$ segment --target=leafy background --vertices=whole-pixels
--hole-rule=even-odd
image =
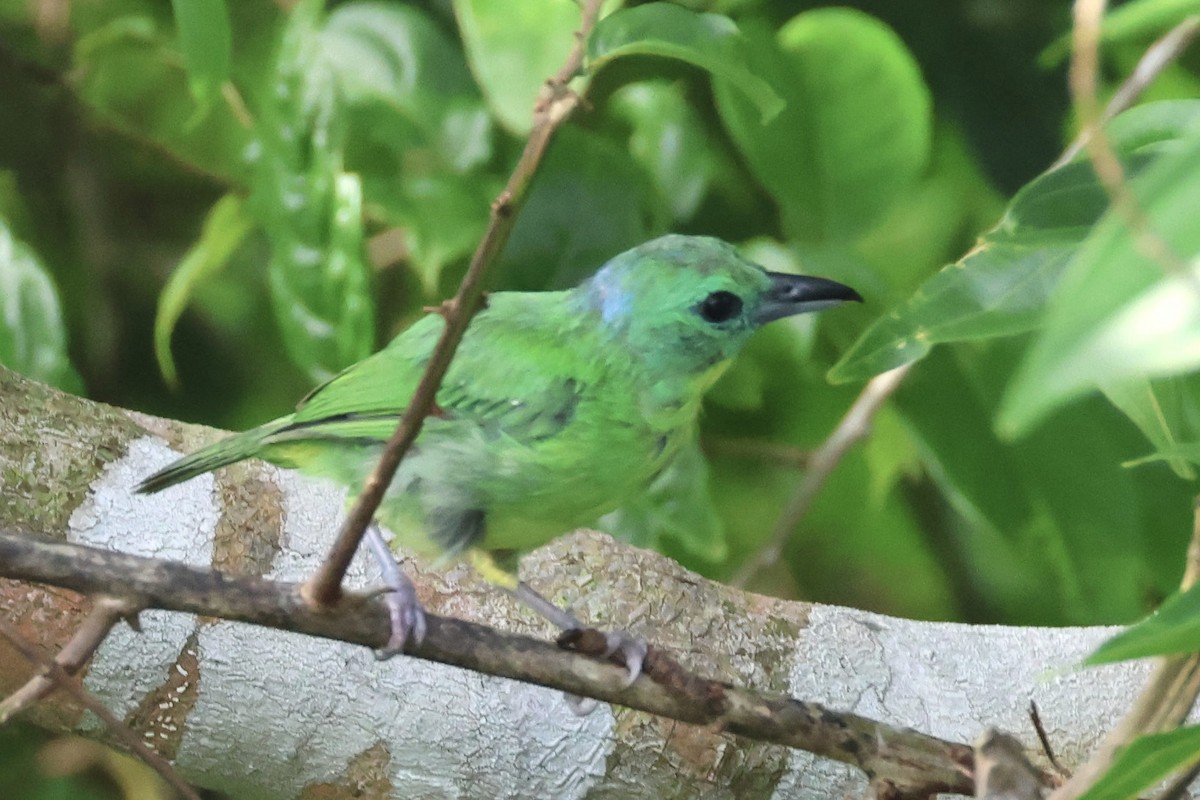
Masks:
[[[1200,458],[1200,294],[1196,282],[1146,256],[1083,159],[1044,174],[1075,132],[1064,80],[1070,5],[1060,0],[804,3],[783,0],[699,0],[677,3],[611,4],[588,44],[588,72],[574,83],[588,101],[553,143],[491,282],[495,288],[530,290],[569,286],[620,250],[667,231],[713,234],[737,243],[768,268],[816,273],[854,284],[868,303],[767,328],[705,402],[701,457],[688,459],[641,503],[606,521],[616,530],[721,580],[761,546],[802,475],[803,456],[825,438],[871,375],[920,358],[863,443],[848,454],[789,541],[782,561],[750,584],[761,591],[930,619],[1051,625],[1131,622],[1178,585]],[[0,0],[0,362],[70,391],[127,408],[239,430],[285,412],[316,381],[368,354],[454,288],[486,223],[487,209],[519,154],[539,85],[562,64],[580,15],[572,0],[430,0],[426,2],[277,0]],[[1152,227],[1185,262],[1200,250],[1200,54],[1192,50],[1166,69],[1109,133]],[[1106,97],[1155,38],[1197,8],[1195,1],[1133,0],[1116,7],[1105,25],[1102,76]]]

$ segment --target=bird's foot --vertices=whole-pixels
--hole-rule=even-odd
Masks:
[[[624,683],[626,687],[632,685],[641,674],[648,651],[648,645],[645,639],[632,635],[625,631],[604,632],[589,628],[577,627],[565,631],[559,638],[559,644],[593,655],[610,658],[620,652],[628,673]],[[564,692],[564,698],[571,711],[578,716],[586,716],[593,712],[599,703],[595,699]],[[600,636],[602,647],[592,648],[588,646],[588,640]]]
[[[425,636],[427,626],[425,612],[417,596],[414,585],[398,564],[377,526],[373,524],[367,528],[365,538],[375,559],[379,565],[385,585],[384,600],[389,612],[391,634],[387,643],[384,647],[375,651],[377,660],[385,660],[401,653],[409,642],[420,644]]]
[[[406,586],[389,586],[383,596],[386,605],[388,609],[391,626],[391,632],[387,645],[375,651],[376,660],[386,660],[404,652],[405,646],[410,642],[419,645],[425,637],[427,624],[424,609],[417,598],[412,583],[406,579]]]
[[[641,674],[649,648],[646,640],[622,630],[607,632],[578,625],[565,630],[557,641],[562,646],[589,655],[600,658],[610,659],[619,654],[628,674],[624,682],[625,687],[632,685]]]
[[[512,593],[522,602],[563,631],[558,641],[562,645],[597,657],[608,658],[620,653],[628,671],[625,686],[632,685],[642,671],[648,650],[646,641],[625,631],[603,632],[585,626],[570,613],[549,601],[524,582],[520,582]]]
[[[606,640],[605,657],[610,657],[620,652],[628,673],[626,680],[625,687],[631,686],[642,673],[648,651],[648,644],[644,638],[633,635],[625,631],[621,630],[605,633]]]

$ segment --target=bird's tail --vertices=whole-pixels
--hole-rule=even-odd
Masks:
[[[290,424],[290,418],[285,417],[241,433],[229,436],[180,459],[146,478],[137,485],[135,492],[146,494],[154,493],[212,470],[258,455],[263,447],[264,441]]]

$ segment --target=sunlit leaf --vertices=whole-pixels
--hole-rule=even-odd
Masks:
[[[210,211],[200,235],[173,272],[159,297],[154,324],[154,348],[159,367],[168,385],[178,387],[178,377],[170,346],[171,335],[179,318],[189,302],[196,287],[202,282],[218,273],[227,264],[230,257],[252,227],[252,223],[245,212],[243,199],[230,193],[218,201]]]
[[[272,245],[268,274],[272,303],[290,357],[313,379],[319,382],[370,353],[374,344],[374,305],[369,289],[370,274],[364,257],[361,178],[343,170],[344,118],[338,112],[335,73],[320,60],[321,3],[316,0],[301,0],[292,11],[278,54],[271,103],[263,112],[255,161],[256,180],[252,206]]]
[[[1165,600],[1155,613],[1108,640],[1086,659],[1085,663],[1092,665],[1145,657],[1200,651],[1200,583],[1185,592],[1175,594]]]
[[[581,21],[579,5],[572,0],[540,0],[536,2],[512,2],[508,0],[454,0],[453,5],[471,69],[492,111],[503,126],[516,135],[524,135],[530,130],[535,100],[545,81],[560,69],[575,42],[575,35]]]
[[[998,422],[1008,433],[1024,432],[1051,410],[1096,386],[1120,380],[1180,374],[1200,366],[1200,274],[1193,266],[1187,276],[1146,255],[1146,250],[1121,214],[1111,211],[1088,236],[1057,291],[1042,333],[1009,387]],[[1195,209],[1200,207],[1200,128],[1190,140],[1172,148],[1130,183],[1150,227],[1185,264],[1200,254],[1200,227],[1195,224]]]
[[[709,140],[705,125],[694,108],[685,101],[678,85],[661,82],[645,81],[626,86],[615,92],[609,102],[614,112],[626,120],[631,126],[629,145],[630,152],[654,179],[676,220],[685,220],[692,216],[706,195],[717,168],[719,155]]]
[[[763,31],[749,33],[752,42],[746,49],[748,70],[771,83],[787,103],[783,111],[765,126],[758,111],[729,79],[719,76],[715,83],[720,116],[760,181],[780,204],[786,229],[795,237],[810,242],[846,241],[870,228],[927,166],[931,137],[931,100],[915,60],[898,36],[881,21],[851,8],[827,8],[803,12],[784,25],[775,37]]]
[[[588,53],[591,71],[595,71],[614,58],[631,55],[652,55],[678,59],[702,68],[723,79],[756,106],[762,123],[770,121],[782,110],[784,102],[768,82],[746,68],[746,43],[732,20],[719,14],[700,14],[670,3],[661,2],[646,4],[618,11],[598,23],[588,41]]]
[[[1178,432],[1166,412],[1156,387],[1151,381],[1136,378],[1107,384],[1101,387],[1105,397],[1135,424],[1160,453],[1167,453],[1178,446]],[[1171,457],[1168,460],[1173,471],[1184,480],[1195,480],[1196,472],[1187,462],[1187,458]]]
[[[83,384],[70,362],[66,350],[66,333],[57,292],[48,274],[33,250],[15,238],[6,221],[0,217],[0,363],[18,372],[65,390],[79,393]]]
[[[1200,757],[1200,726],[1192,726],[1161,733],[1140,736],[1119,750],[1112,764],[1102,778],[1086,792],[1079,796],[1079,800],[1124,800],[1145,796],[1159,783],[1173,774],[1196,764]]]

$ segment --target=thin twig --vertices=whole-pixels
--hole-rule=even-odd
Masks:
[[[1192,16],[1185,19],[1157,40],[1148,48],[1126,80],[1111,97],[1100,118],[1098,127],[1102,126],[1130,107],[1158,76],[1185,51],[1200,30],[1200,16]],[[1092,135],[1094,127],[1083,127],[1071,143],[1048,169],[1054,170],[1074,160],[1086,146]]]
[[[68,675],[75,675],[95,652],[114,626],[123,619],[129,618],[138,609],[127,600],[106,596],[96,598],[93,610],[69,641],[60,651],[54,660]],[[58,685],[56,681],[44,674],[38,674],[0,703],[0,725],[51,693]]]
[[[1031,699],[1029,709],[1029,714],[1044,755],[1053,768],[1060,776],[1069,777],[1069,772],[1059,761],[1053,748],[1043,724],[1037,704]]]
[[[734,686],[689,672],[664,650],[651,647],[642,673],[630,686],[625,667],[563,649],[550,643],[463,620],[427,614],[427,632],[421,643],[411,642],[408,655],[551,688],[755,739],[797,748],[860,767],[868,774],[887,779],[913,798],[939,792],[970,794],[972,751],[968,746],[775,693]],[[137,605],[244,622],[375,648],[382,647],[390,637],[389,611],[380,596],[347,594],[332,606],[317,610],[301,598],[301,585],[220,573],[214,570],[0,531],[0,576],[54,585],[84,593],[103,592],[122,597]]]
[[[898,388],[911,366],[906,364],[876,376],[869,381],[831,434],[811,456],[807,470],[792,498],[776,524],[766,545],[741,566],[730,582],[734,587],[743,587],[760,571],[777,562],[789,537],[807,513],[816,497],[835,468],[853,445],[868,435],[872,419],[885,402]]]
[[[68,674],[61,666],[37,651],[9,621],[0,616],[0,635],[7,639],[28,661],[41,669],[46,677],[101,719],[108,728],[127,747],[152,768],[180,795],[191,800],[200,800],[199,796],[192,787],[183,780],[166,760],[143,742],[139,736],[120,720],[98,699],[85,689],[77,677]]]
[[[534,124],[521,156],[508,182],[491,206],[490,221],[456,294],[440,308],[445,325],[424,373],[395,431],[347,516],[326,559],[304,586],[304,596],[317,606],[330,605],[340,596],[343,577],[400,463],[420,432],[425,418],[432,410],[437,391],[472,316],[481,307],[485,275],[505,244],[534,174],[557,128],[580,103],[580,97],[569,88],[569,82],[579,73],[583,62],[586,40],[599,15],[601,0],[588,0],[582,6],[582,22],[573,47],[562,69],[545,84],[534,110]]]
[[[747,459],[778,464],[798,469],[805,468],[812,459],[812,451],[789,444],[745,437],[702,437],[700,446],[706,455],[740,459]]]
[[[1076,0],[1074,7],[1073,46],[1069,75],[1069,83],[1073,102],[1082,128],[1087,131],[1086,148],[1097,175],[1110,197],[1113,208],[1128,224],[1139,250],[1169,273],[1182,277],[1200,296],[1200,278],[1193,274],[1187,264],[1157,232],[1130,188],[1123,168],[1103,127],[1098,96],[1099,78],[1099,47],[1101,26],[1106,0]]]

